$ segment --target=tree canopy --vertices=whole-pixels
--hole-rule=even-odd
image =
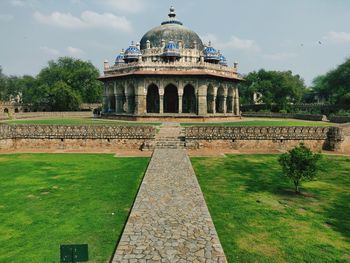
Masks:
[[[254,92],[261,93],[263,102],[269,105],[274,104],[286,105],[287,103],[291,103],[300,102],[306,90],[305,84],[303,79],[298,75],[293,75],[291,71],[267,71],[263,69],[258,71],[254,71],[250,73],[245,77],[245,81],[242,82],[240,86],[241,96],[241,103],[253,103],[253,96]]]
[[[97,80],[99,73],[97,69],[93,66],[91,62],[88,62],[68,57],[62,57],[55,61],[49,61],[48,66],[40,71],[37,77],[38,82],[42,85],[45,84],[51,87],[57,82],[61,81],[65,83],[81,96],[82,101],[86,103],[91,103],[100,102],[102,98],[102,83]]]
[[[323,99],[325,102],[337,104],[350,104],[350,57],[344,63],[340,65],[336,68],[323,75],[316,77],[313,81],[312,90],[316,93],[318,97]]]
[[[20,94],[23,103],[30,104],[34,106],[43,106],[54,111],[75,110],[79,108],[79,103],[92,103],[101,102],[103,87],[101,82],[96,79],[99,77],[99,71],[94,67],[92,63],[69,57],[62,57],[55,61],[49,61],[47,66],[41,70],[37,77],[27,76],[18,77],[16,76],[5,76],[0,66],[0,100],[8,101]]]
[[[317,163],[320,159],[321,155],[317,153],[314,154],[311,150],[302,143],[300,145],[290,150],[286,153],[281,155],[278,160],[282,168],[283,176],[285,176],[292,180],[294,184],[296,193],[299,193],[300,182],[303,180],[310,180],[314,178],[316,174],[317,170]]]

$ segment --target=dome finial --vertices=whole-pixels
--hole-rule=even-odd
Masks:
[[[176,16],[175,9],[172,5],[170,8],[170,13],[167,15],[171,18],[175,18]]]

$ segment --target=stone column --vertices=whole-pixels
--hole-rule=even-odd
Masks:
[[[226,104],[227,100],[227,97],[228,91],[227,87],[224,88],[223,101],[223,106],[222,104],[223,109],[223,113],[226,114],[227,112],[227,102]]]
[[[235,110],[235,92],[234,90],[231,98],[231,113],[234,114]]]
[[[214,90],[213,95],[213,99],[212,103],[213,107],[213,114],[216,114],[216,103],[217,89],[219,88],[215,87],[212,89]]]
[[[182,110],[183,102],[183,84],[181,81],[180,84],[178,88],[178,113],[182,113],[183,109]]]
[[[226,114],[227,112],[227,103],[226,105],[227,96],[224,95],[223,100],[223,113]]]
[[[144,87],[143,83],[139,82],[137,88],[136,87],[135,100],[135,109],[134,114],[138,115],[142,115],[146,113],[146,91]]]
[[[113,82],[113,83],[115,102],[115,113],[118,113],[118,99],[117,88],[116,81]]]
[[[237,87],[235,90],[235,111],[236,115],[240,115],[239,99],[239,92]]]
[[[129,96],[127,86],[124,87],[125,100],[124,109],[123,108],[124,112],[129,113]]]
[[[196,91],[197,97],[197,114],[200,115],[207,115],[207,87],[206,85],[202,85],[196,88],[197,92]]]
[[[159,113],[162,114],[164,113],[163,101],[164,99],[164,85],[162,82],[159,87]]]

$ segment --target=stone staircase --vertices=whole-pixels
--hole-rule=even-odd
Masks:
[[[180,125],[179,123],[163,123],[160,127],[159,131],[156,135],[154,140],[150,141],[146,141],[142,150],[166,149],[185,149],[186,147],[185,138],[183,129]]]

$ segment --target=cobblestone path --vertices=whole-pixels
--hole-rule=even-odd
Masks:
[[[156,149],[154,152],[130,215],[112,262],[227,262],[206,204],[189,159],[184,149]]]

